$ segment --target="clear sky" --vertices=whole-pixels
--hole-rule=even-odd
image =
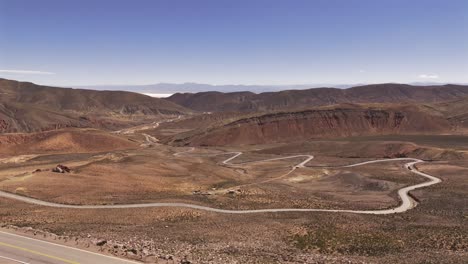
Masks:
[[[0,77],[32,81],[43,84],[66,85],[135,84],[197,82],[215,84],[280,84],[418,82],[468,82],[468,0],[460,0],[234,0],[184,0],[107,0],[0,0]]]

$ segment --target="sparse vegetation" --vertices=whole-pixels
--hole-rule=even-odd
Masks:
[[[303,250],[317,250],[321,253],[326,254],[332,254],[337,253],[349,255],[376,256],[382,256],[388,254],[395,254],[399,252],[403,249],[403,241],[398,240],[391,236],[376,230],[370,230],[358,232],[351,230],[343,230],[331,225],[324,225],[322,226],[317,226],[308,229],[308,233],[304,235],[294,235],[292,239],[294,244],[299,248]]]

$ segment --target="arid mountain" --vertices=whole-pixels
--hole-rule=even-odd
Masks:
[[[448,117],[448,119],[458,126],[458,127],[468,129],[468,97],[463,98],[459,99],[453,101],[443,102],[430,105],[430,106],[439,111],[444,115]]]
[[[64,127],[98,127],[111,129],[133,124],[142,118],[149,116],[182,114],[190,111],[185,108],[168,101],[135,93],[119,91],[100,91],[42,86],[31,83],[0,79],[0,132],[29,132],[54,129]]]
[[[436,111],[431,110],[425,107],[406,105],[371,106],[361,105],[338,105],[340,106],[326,107],[297,111],[277,112],[254,115],[208,128],[195,130],[175,136],[170,141],[176,145],[202,145],[212,146],[252,144],[299,141],[315,138],[325,138],[370,135],[405,134],[431,134],[446,133],[452,130],[451,124],[447,118]]]
[[[257,94],[249,92],[238,92],[230,93],[212,92],[175,94],[167,99],[170,101],[194,110],[211,112],[222,111],[239,111],[246,112],[300,109],[344,103],[400,103],[404,102],[411,103],[428,103],[445,101],[458,99],[461,97],[468,96],[468,86],[454,85],[426,86],[414,86],[403,84],[379,84],[375,85],[368,85],[355,87],[347,89],[325,88],[317,88],[305,90],[292,90],[277,92],[270,92]]]

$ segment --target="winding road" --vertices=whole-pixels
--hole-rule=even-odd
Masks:
[[[17,200],[23,202],[36,205],[60,208],[81,209],[111,209],[161,207],[179,207],[228,214],[274,213],[287,212],[322,212],[345,213],[362,214],[381,215],[399,213],[405,212],[415,207],[418,203],[409,196],[410,191],[440,183],[440,179],[431,175],[421,172],[416,169],[415,164],[425,162],[422,160],[411,158],[397,158],[391,159],[374,160],[343,166],[349,168],[374,163],[397,161],[411,161],[405,164],[405,168],[418,175],[426,178],[429,180],[419,184],[408,186],[398,190],[398,194],[401,201],[399,206],[391,209],[375,210],[352,210],[330,209],[304,208],[279,208],[265,209],[235,210],[223,209],[187,203],[166,203],[162,202],[133,204],[103,205],[73,205],[50,202],[2,191],[0,191],[0,197]],[[263,162],[280,160],[298,158],[304,158],[304,160],[293,166],[291,170],[279,177],[267,180],[268,181],[275,180],[288,175],[297,169],[306,166],[304,165],[315,157],[309,155],[296,155],[235,164],[230,163],[235,159],[243,154],[242,152],[225,152],[227,153],[209,154],[207,155],[226,155],[231,154],[233,155],[220,163],[227,165],[238,166],[242,164]],[[195,147],[185,151],[173,154],[179,156],[186,154],[195,150]],[[250,184],[259,184],[267,181],[252,183]]]
[[[131,208],[168,207],[178,207],[227,214],[243,214],[297,212],[321,212],[344,213],[375,215],[385,215],[405,212],[415,207],[418,203],[409,196],[410,191],[440,183],[440,179],[431,175],[418,171],[414,165],[425,161],[412,158],[397,158],[391,159],[372,160],[340,167],[346,168],[355,167],[375,163],[398,161],[410,161],[403,166],[413,173],[428,179],[428,181],[418,184],[405,187],[398,190],[398,196],[401,201],[398,207],[381,210],[351,210],[304,208],[283,208],[240,210],[231,210],[198,205],[189,203],[151,203],[107,205],[74,205],[54,203],[7,192],[0,191],[0,197],[11,199],[31,204],[50,207],[77,209],[108,209]],[[47,263],[51,264],[60,263],[78,264],[83,263],[138,263],[132,261],[95,253],[22,236],[0,231],[0,263],[40,264]],[[237,167],[247,164],[302,158],[304,159],[296,164],[287,172],[277,177],[262,181],[231,187],[236,188],[265,183],[286,177],[299,168],[303,168],[315,157],[311,155],[296,155],[238,163],[231,163],[244,153],[241,152],[225,152],[205,155],[232,155],[220,163],[224,166]],[[158,142],[157,138],[142,133],[146,141],[142,146],[151,146]],[[176,157],[193,152],[195,148],[190,149],[172,154]],[[133,133],[144,129],[138,128],[116,132],[123,134]],[[158,127],[160,122],[155,122],[150,126],[153,128]]]

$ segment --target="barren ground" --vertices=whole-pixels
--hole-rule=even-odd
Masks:
[[[403,214],[378,216],[337,213],[271,213],[244,215],[228,215],[178,208],[90,209],[82,210],[41,207],[6,199],[0,199],[0,222],[4,225],[26,226],[76,238],[84,243],[94,238],[103,238],[109,241],[101,250],[138,259],[149,251],[155,255],[143,258],[151,262],[172,263],[168,255],[177,261],[185,258],[196,263],[342,263],[461,263],[466,263],[468,246],[468,179],[468,163],[464,157],[468,142],[459,138],[456,144],[441,138],[400,137],[380,139],[372,138],[359,138],[231,148],[202,148],[177,156],[172,154],[188,149],[153,144],[149,147],[126,147],[108,151],[83,149],[81,153],[53,150],[38,151],[32,155],[24,154],[3,157],[0,161],[0,189],[49,201],[74,204],[110,204],[164,201],[181,201],[222,208],[237,209],[290,207],[297,208],[374,209],[397,206],[396,189],[425,180],[403,169],[401,162],[382,163],[351,168],[335,167],[378,158],[404,156],[431,159],[435,161],[418,165],[419,169],[443,179],[442,183],[413,192],[420,202],[417,207]],[[285,173],[302,159],[249,163],[238,166],[224,166],[219,164],[230,155],[215,155],[229,151],[244,151],[243,155],[232,162],[239,163],[297,154],[313,154],[315,159],[293,173],[279,179],[271,180]],[[72,169],[72,173],[60,174],[49,171],[57,164],[64,164]],[[143,142],[143,137],[129,136],[137,145]],[[196,190],[203,194],[192,194]]]

